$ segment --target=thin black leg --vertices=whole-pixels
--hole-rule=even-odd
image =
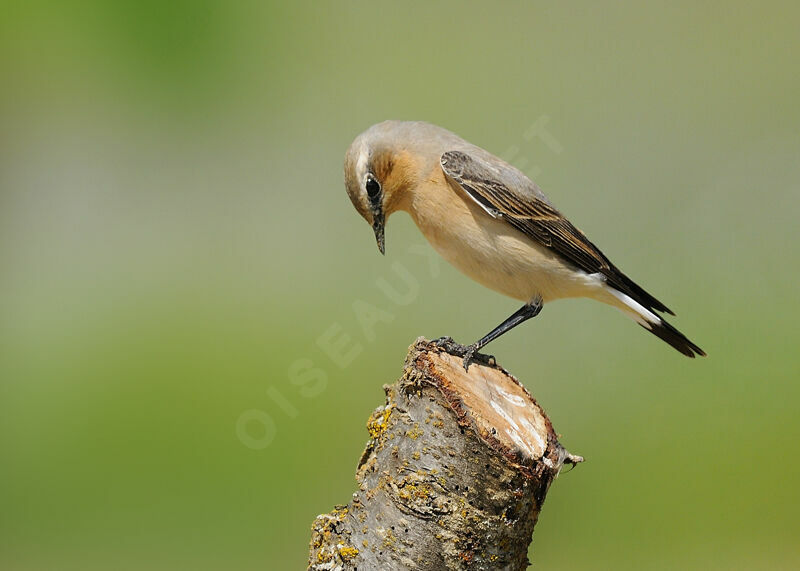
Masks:
[[[476,352],[486,345],[525,321],[539,314],[543,305],[541,297],[537,297],[532,301],[522,307],[481,339],[468,347],[464,357],[464,367],[467,372],[469,367],[475,352]]]

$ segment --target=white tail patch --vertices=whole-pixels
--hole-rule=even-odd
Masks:
[[[655,314],[637,302],[629,296],[611,287],[607,287],[606,291],[610,293],[626,307],[616,306],[640,324],[648,329],[652,329],[653,324],[657,325],[662,323],[661,319]]]

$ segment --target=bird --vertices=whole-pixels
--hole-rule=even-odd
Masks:
[[[451,265],[487,288],[524,302],[522,307],[469,347],[460,345],[466,371],[480,348],[540,313],[544,304],[558,299],[585,297],[613,306],[687,357],[706,356],[705,352],[658,314],[675,315],[669,308],[627,276],[552,204],[540,188],[520,170],[480,147],[470,143],[445,128],[426,122],[389,120],[371,126],[355,138],[344,156],[344,180],[346,191],[356,210],[371,226],[380,252],[385,255],[385,225],[394,212],[406,211],[433,248]]]

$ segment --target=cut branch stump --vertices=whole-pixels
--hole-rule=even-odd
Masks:
[[[317,517],[313,524],[308,567],[311,571],[364,570],[522,570],[528,566],[528,546],[549,486],[565,464],[576,464],[584,459],[569,454],[559,443],[549,419],[536,401],[516,379],[487,356],[479,354],[466,373],[461,362],[465,348],[448,340],[433,342],[420,338],[410,348],[401,379],[385,388],[387,403],[374,411],[367,424],[370,437],[355,474],[359,487],[349,503]]]

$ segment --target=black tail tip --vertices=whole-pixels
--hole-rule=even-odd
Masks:
[[[646,329],[667,343],[680,352],[688,357],[693,358],[697,356],[706,356],[705,352],[674,327],[662,319],[659,324],[654,324],[649,328],[643,324],[642,327]]]

